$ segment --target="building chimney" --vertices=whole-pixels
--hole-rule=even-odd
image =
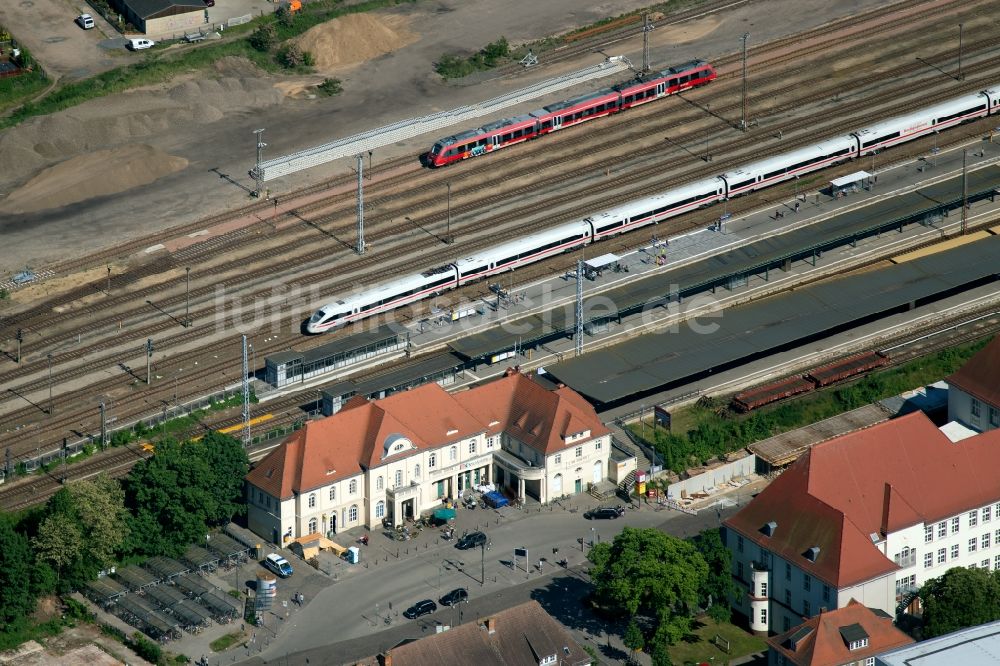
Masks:
[[[391,652],[387,652],[380,656],[380,666],[392,666],[392,659]]]
[[[486,619],[486,626],[488,634],[491,635],[495,633],[496,629],[496,621],[494,617],[491,617]]]

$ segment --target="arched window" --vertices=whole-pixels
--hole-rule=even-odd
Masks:
[[[333,502],[336,498],[336,491],[335,487],[331,486],[329,490],[329,499]]]
[[[432,469],[436,467],[436,453],[432,453],[429,455],[428,462],[428,469]]]
[[[397,470],[395,473],[395,486],[398,487],[402,485],[403,481],[403,474],[402,470]]]
[[[349,522],[354,523],[352,522],[357,522],[358,518],[358,505],[351,505],[349,512]]]
[[[356,494],[357,490],[357,481],[354,479],[352,479],[349,484],[349,494],[352,495]]]
[[[378,476],[376,480],[376,490],[382,490],[384,486],[383,476]]]
[[[414,478],[419,480],[420,476],[420,465],[415,463],[414,468]]]
[[[449,457],[451,461],[455,461],[457,458],[457,447],[455,446],[451,446],[453,447],[450,447]]]
[[[375,518],[379,519],[384,518],[385,514],[385,503],[382,501],[378,501],[375,507]]]
[[[475,454],[476,452],[476,441],[477,440],[473,439],[469,441],[468,445],[469,449],[469,453],[471,454]]]
[[[309,496],[308,501],[308,507],[310,508],[314,508],[316,504],[316,497],[315,493],[311,493]]]
[[[318,524],[316,517],[309,520],[308,527],[308,533],[312,534],[317,532]]]

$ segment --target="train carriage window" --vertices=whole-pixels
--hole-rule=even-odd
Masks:
[[[545,130],[546,129],[550,129],[552,126],[552,120],[551,119],[544,121],[542,124],[541,129]]]
[[[785,174],[785,169],[784,168],[768,173],[764,175],[764,179],[766,180],[776,176]],[[792,169],[797,168],[799,165],[794,166],[790,168]],[[807,164],[811,162],[806,162],[802,164]]]
[[[625,221],[624,219],[620,219],[608,224],[601,227],[597,228],[597,232],[601,233],[624,225]]]
[[[501,136],[501,142],[505,143],[511,141],[513,137],[514,136],[511,133],[505,134]]]
[[[671,79],[667,82],[669,87],[674,87],[678,85],[678,79]]]
[[[488,265],[483,265],[465,272],[463,276],[467,277],[481,273],[488,269]]]
[[[895,132],[866,141],[862,146],[864,148],[889,140],[900,137],[900,131]]]
[[[740,189],[755,182],[754,179],[749,179],[733,185],[732,188],[733,190]]]
[[[938,118],[937,117],[936,123],[940,123],[947,122],[956,118],[972,113],[983,110],[983,106],[977,106],[962,111]]]

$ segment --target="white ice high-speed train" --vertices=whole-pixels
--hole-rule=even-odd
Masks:
[[[752,163],[715,177],[685,184],[665,192],[606,211],[580,221],[571,222],[515,240],[485,248],[474,255],[434,269],[389,281],[361,293],[336,299],[317,310],[306,323],[306,332],[315,334],[417,301],[429,296],[621,233],[654,223],[735,196],[760,189],[828,166],[873,153],[889,147],[981,117],[1000,113],[1000,86],[975,93],[970,93],[916,112],[890,119],[846,135],[823,140],[816,144]]]

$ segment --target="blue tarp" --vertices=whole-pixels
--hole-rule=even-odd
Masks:
[[[484,499],[487,504],[494,508],[498,508],[509,505],[509,501],[499,492],[494,491],[483,494]]]

